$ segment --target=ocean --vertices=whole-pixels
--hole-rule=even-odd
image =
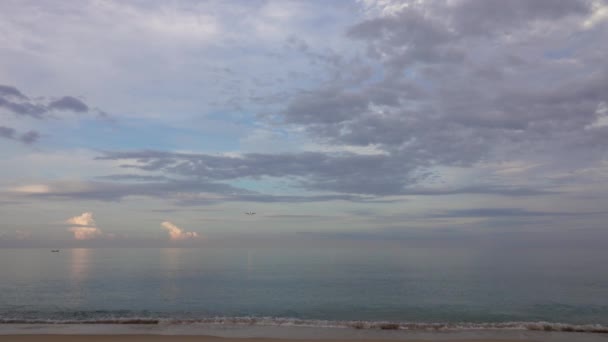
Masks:
[[[403,247],[388,244],[386,248],[362,246],[328,248],[308,247],[276,248],[215,247],[195,248],[115,248],[69,249],[53,252],[49,249],[0,249],[0,334],[5,327],[65,324],[123,324],[166,327],[174,326],[269,327],[312,327],[357,330],[439,331],[484,330],[584,332],[608,337],[608,315],[608,250],[599,248],[463,247]]]

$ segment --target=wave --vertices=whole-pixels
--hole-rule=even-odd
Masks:
[[[87,319],[34,319],[12,318],[0,318],[0,324],[127,324],[136,325],[140,324],[163,325],[183,325],[188,324],[238,326],[248,325],[267,326],[281,326],[331,328],[369,329],[384,330],[421,331],[442,331],[485,330],[519,330],[561,332],[608,333],[608,326],[597,324],[575,324],[544,322],[510,322],[488,323],[436,323],[414,322],[368,321],[338,321],[272,317],[215,317],[195,319],[179,319],[139,317],[109,317],[111,318]]]

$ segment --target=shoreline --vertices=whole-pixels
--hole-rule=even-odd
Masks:
[[[532,322],[489,322],[483,323],[461,322],[409,322],[387,321],[360,321],[307,319],[272,317],[220,317],[177,319],[142,317],[112,317],[92,319],[74,320],[11,318],[0,318],[0,335],[3,326],[59,327],[64,326],[82,327],[93,326],[108,327],[106,326],[157,327],[161,329],[171,327],[189,327],[207,330],[222,327],[226,329],[295,329],[302,328],[307,329],[373,331],[422,332],[448,333],[462,331],[525,331],[548,332],[578,333],[599,334],[608,335],[608,326],[600,324],[578,324],[540,321]]]
[[[32,334],[34,335],[0,335],[1,336],[15,342],[34,342],[38,341],[59,342],[93,341],[96,342],[126,342],[141,341],[164,342],[266,342],[348,342],[352,339],[324,339],[270,338],[262,338],[258,337],[248,338],[229,338],[213,336],[197,335],[149,335],[147,334],[139,335],[62,335]],[[538,340],[506,339],[452,339],[448,340],[440,340],[446,342],[511,342],[524,341],[535,342]],[[435,340],[423,339],[400,339],[395,341],[410,342],[429,342]],[[363,340],[357,340],[363,342],[375,342],[386,341],[382,339],[367,339]]]
[[[344,342],[348,341],[367,342],[395,341],[410,342],[429,342],[433,341],[450,342],[513,342],[517,341],[552,342],[604,342],[608,341],[607,334],[546,331],[512,330],[508,329],[496,330],[425,331],[341,329],[285,326],[282,327],[252,326],[190,325],[159,325],[100,324],[0,324],[0,340],[23,342],[48,341],[53,342],[93,341],[102,342],[144,341],[163,342],[190,342],[194,341],[207,342]]]

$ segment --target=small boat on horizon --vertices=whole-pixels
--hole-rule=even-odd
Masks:
[[[57,249],[53,249],[53,250],[50,251],[52,252],[58,252],[61,250]]]

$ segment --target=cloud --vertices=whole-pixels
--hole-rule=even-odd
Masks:
[[[46,114],[56,111],[68,111],[78,113],[85,113],[90,111],[90,107],[82,101],[72,96],[65,96],[55,100],[48,101],[42,98],[33,99],[25,95],[15,87],[6,85],[0,85],[0,106],[17,115],[34,117],[40,119],[44,118]]]
[[[28,194],[42,194],[51,192],[51,188],[47,185],[43,184],[28,184],[30,185],[26,185],[14,187],[10,189],[12,192]]]
[[[74,97],[70,96],[66,96],[53,101],[48,104],[48,108],[51,110],[58,110],[71,111],[81,113],[89,111],[89,107],[85,103],[78,99]]]
[[[40,119],[48,110],[42,105],[35,103],[31,103],[29,99],[25,98],[19,98],[20,101],[16,101],[2,97],[0,97],[0,108],[3,108],[16,115],[21,116],[28,116]]]
[[[53,199],[67,199],[113,201],[119,201],[126,197],[133,196],[141,196],[154,197],[166,199],[184,200],[191,199],[195,195],[198,200],[206,199],[210,203],[215,203],[225,197],[232,198],[249,194],[253,195],[255,192],[238,188],[225,184],[191,180],[185,181],[177,181],[173,180],[164,182],[138,182],[133,183],[115,182],[65,182],[50,183],[44,187],[49,191],[35,193],[37,192],[20,191],[24,194],[33,197]]]
[[[96,238],[102,235],[101,230],[95,227],[72,227],[68,230],[73,233],[76,240],[88,240]]]
[[[0,96],[5,97],[12,97],[16,98],[25,99],[26,97],[16,88],[12,86],[2,85],[0,85]]]
[[[73,233],[76,240],[88,240],[97,238],[102,236],[102,231],[96,227],[92,212],[85,212],[80,215],[70,218],[65,222],[69,224],[74,226],[68,229],[69,231]]]
[[[605,2],[599,1],[594,1],[593,4],[593,12],[588,18],[588,19],[583,22],[583,28],[590,29],[602,22],[608,20],[608,6]]]
[[[524,0],[505,1],[497,0],[480,1],[476,0],[448,1],[439,1],[432,0],[416,3],[412,2],[408,5],[390,14],[371,18],[352,26],[348,31],[348,37],[368,42],[370,55],[381,59],[389,65],[400,67],[418,62],[422,63],[465,62],[466,48],[471,39],[483,39],[496,36],[501,37],[506,34],[522,34],[540,24],[555,24],[573,17],[581,22],[592,13],[591,1],[583,0],[542,0],[531,2]]]
[[[424,186],[428,179],[419,175],[438,168],[461,168],[473,170],[483,163],[516,159],[552,166],[552,171],[599,163],[606,157],[601,146],[608,144],[608,130],[599,108],[608,101],[608,67],[602,62],[608,54],[608,48],[597,44],[606,34],[607,27],[599,24],[585,31],[579,25],[601,11],[592,1],[493,1],[429,1],[407,1],[384,15],[368,18],[347,29],[347,38],[364,43],[367,50],[366,64],[372,66],[372,77],[342,82],[339,76],[291,96],[275,115],[282,123],[305,132],[315,139],[336,146],[373,146],[384,154],[368,158],[355,155],[276,155],[275,165],[292,166],[295,171],[279,166],[281,177],[297,177],[295,184],[309,190],[320,190],[380,196],[463,193],[526,195],[548,194],[546,183],[521,181],[516,185],[505,182],[506,178],[494,174],[467,184],[449,185],[433,190]],[[253,159],[265,160],[267,156],[246,155],[232,162],[242,163],[242,173],[269,175]],[[158,159],[155,167],[149,159],[140,159],[141,163],[164,172],[186,173]],[[194,161],[183,161],[184,169],[193,174],[210,165],[201,159],[196,166],[186,166]],[[357,67],[342,63],[338,74],[355,73]],[[300,158],[307,161],[305,166],[295,162]]]
[[[37,119],[44,119],[49,118],[52,113],[61,112],[86,113],[96,113],[98,117],[110,120],[114,120],[108,114],[98,109],[92,109],[82,101],[72,96],[66,96],[50,101],[43,98],[37,98],[33,99],[23,94],[20,90],[15,87],[6,85],[0,85],[0,109],[4,108],[7,111],[19,117],[29,117]],[[34,144],[40,139],[41,135],[38,131],[30,130],[19,134],[15,129],[10,127],[0,126],[0,137],[18,141],[27,145]]]
[[[35,184],[9,188],[9,194],[31,199],[82,200],[119,201],[132,196],[142,196],[161,199],[170,201],[179,206],[194,206],[209,205],[223,202],[298,203],[336,201],[370,202],[377,200],[372,196],[362,196],[342,194],[312,195],[279,195],[267,194],[240,188],[217,182],[208,182],[192,180],[184,181],[168,180],[164,182],[151,182],[141,181],[137,178],[126,177],[133,182],[129,183],[123,181],[123,177],[119,177],[118,182],[61,182],[45,184]]]
[[[403,187],[407,182],[408,165],[402,161],[383,155],[363,155],[351,153],[331,154],[314,152],[271,154],[251,153],[236,157],[216,156],[201,154],[189,154],[152,151],[143,151],[139,152],[110,152],[98,158],[104,160],[117,160],[134,161],[123,166],[147,171],[160,171],[164,173],[208,182],[232,180],[243,178],[258,178],[263,177],[278,178],[291,177],[300,186],[309,190],[320,190],[363,195],[385,195],[402,193]],[[398,177],[399,172],[404,175]],[[375,176],[370,178],[371,173]]]
[[[584,212],[579,213],[573,212],[556,212],[532,211],[521,208],[476,208],[472,209],[464,209],[450,210],[440,213],[432,215],[431,217],[440,218],[462,217],[471,218],[481,217],[480,218],[505,217],[546,217],[569,216],[586,216],[594,214],[606,214],[599,212],[592,213]]]
[[[170,240],[175,241],[185,240],[197,238],[201,236],[195,232],[188,232],[168,221],[161,222],[162,227],[168,232]]]
[[[40,138],[40,134],[35,131],[29,131],[22,134],[18,134],[14,128],[4,126],[0,126],[0,137],[8,139],[13,140],[19,141],[27,145],[31,144],[35,142]]]
[[[443,195],[468,193],[479,194],[496,194],[508,196],[528,196],[552,193],[546,189],[538,187],[530,187],[496,184],[481,184],[461,186],[423,187],[418,185],[427,175],[423,174],[419,175],[415,174],[415,168],[420,166],[399,155],[374,155],[350,153],[329,153],[313,152],[270,154],[251,153],[238,156],[225,156],[163,152],[159,151],[134,151],[132,152],[107,152],[97,159],[123,161],[123,167],[136,169],[147,172],[160,172],[164,174],[189,179],[202,185],[208,182],[207,186],[216,182],[240,179],[281,178],[290,179],[295,186],[312,192],[333,192],[333,194],[290,196],[271,196],[243,190],[234,187],[225,189],[231,191],[239,191],[235,199],[246,201],[280,201],[291,202],[333,200],[361,201],[372,200],[376,197],[407,195]]]
[[[34,131],[29,131],[27,132],[22,134],[19,138],[20,141],[26,144],[32,144],[38,141],[41,135],[38,132]]]
[[[3,126],[0,126],[0,137],[6,138],[9,139],[14,139],[16,131],[12,128]]]
[[[92,212],[85,212],[78,216],[73,217],[67,220],[66,219],[66,223],[75,225],[80,226],[95,226],[96,224],[93,218],[93,216]]]
[[[164,176],[143,175],[137,174],[113,174],[111,175],[100,176],[96,178],[117,181],[139,181],[144,182],[148,181],[148,182],[168,180],[168,178]]]
[[[608,129],[604,107],[608,100],[608,68],[605,62],[608,50],[601,42],[606,33],[601,2],[584,0],[388,1],[365,1],[367,7],[379,7],[375,16],[349,17],[345,35],[329,39],[331,48],[326,49],[307,32],[300,34],[284,31],[280,53],[265,45],[259,49],[286,62],[272,68],[258,68],[267,74],[271,69],[281,75],[251,75],[251,82],[257,87],[274,84],[267,93],[248,92],[246,82],[223,86],[221,102],[233,102],[234,107],[248,105],[239,94],[248,94],[249,106],[258,100],[269,100],[256,118],[280,132],[277,142],[293,132],[320,145],[314,152],[268,153],[228,154],[161,152],[167,145],[153,145],[159,150],[141,151],[106,152],[97,159],[119,164],[135,174],[110,174],[76,188],[53,186],[50,192],[30,195],[39,198],[80,199],[116,201],[135,195],[166,199],[180,205],[200,205],[232,201],[279,202],[298,203],[318,201],[389,201],[401,196],[485,195],[518,196],[549,196],[563,191],[550,175],[595,166],[605,159]],[[0,95],[9,111],[34,116],[42,110],[91,111],[89,106],[73,96],[34,100],[13,86],[1,86]],[[173,13],[188,19],[199,7],[165,12],[156,5],[144,12],[140,6],[109,3],[97,9],[103,13],[130,13],[136,20],[125,25],[152,28],[146,20],[157,17],[155,27],[166,33],[173,32],[188,42],[194,38],[162,14]],[[481,170],[484,165],[511,161],[540,166],[515,175]],[[160,94],[150,101],[178,96],[179,91],[154,83],[154,88],[142,88],[142,94]],[[241,73],[236,63],[213,66],[213,76],[223,80]],[[150,66],[132,63],[127,52],[116,57],[109,51],[107,61],[121,61],[115,65],[131,65],[144,75]],[[257,181],[286,184],[281,194],[254,187]],[[316,65],[314,73],[298,64],[291,68],[281,68],[297,59]],[[237,120],[248,128],[256,126],[245,115]],[[468,175],[450,182],[454,168]],[[275,77],[290,89],[276,89]],[[378,153],[368,154],[356,153],[371,147]],[[8,130],[4,133],[11,139],[19,135]],[[239,51],[251,46],[238,41]],[[72,21],[56,22],[68,28]],[[177,73],[179,68],[171,67],[167,73]],[[168,108],[160,106],[155,115]],[[195,90],[203,93],[198,82]],[[233,54],[229,42],[226,51]],[[256,113],[256,106],[246,110]]]

